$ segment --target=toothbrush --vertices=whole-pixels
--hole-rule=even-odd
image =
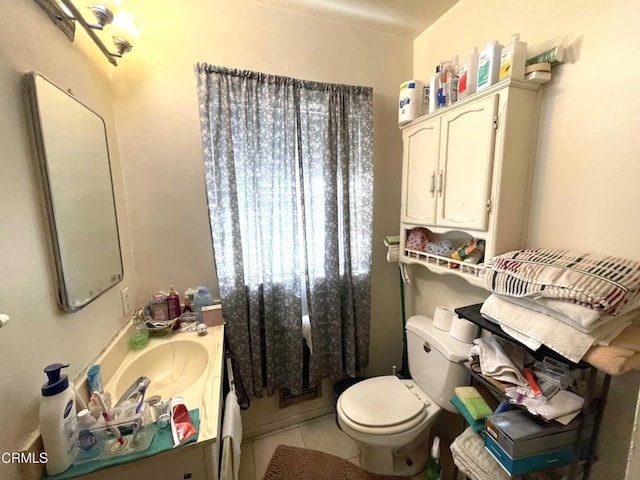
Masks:
[[[140,383],[138,387],[141,394],[141,396],[136,407],[135,412],[137,414],[138,414],[144,403],[146,391],[147,391],[148,384],[142,383]]]
[[[100,393],[96,391],[91,395],[91,399],[97,402],[102,412],[103,417],[108,426],[108,430],[116,437],[118,443],[122,446],[126,442],[120,431],[117,427],[109,425],[112,420],[105,402],[103,397]]]

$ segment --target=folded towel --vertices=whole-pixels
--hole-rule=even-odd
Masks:
[[[493,411],[486,402],[475,387],[469,386],[463,387],[455,387],[454,390],[455,395],[464,405],[474,420],[480,420],[485,418],[493,413]]]
[[[527,298],[510,296],[495,294],[500,298],[523,307],[552,317],[580,331],[591,335],[597,338],[606,334],[613,328],[612,324],[619,324],[625,322],[633,321],[636,317],[640,316],[640,312],[637,305],[631,305],[634,309],[621,311],[617,316],[606,315],[583,306],[569,302],[565,300],[551,299],[542,297],[532,298]]]
[[[476,420],[467,409],[463,403],[454,395],[450,400],[451,403],[456,409],[465,419],[469,425],[475,432],[480,433],[485,430],[485,424],[484,419],[480,420]]]
[[[501,381],[523,386],[529,385],[521,373],[525,365],[533,363],[534,359],[524,348],[516,344],[493,334],[492,336],[479,338],[475,339],[470,354],[473,356],[478,356],[480,361],[481,373]]]
[[[596,368],[610,375],[619,375],[627,372],[631,370],[640,370],[640,352],[628,349],[609,346],[609,347],[594,346],[586,354],[583,359],[585,361]]]
[[[481,308],[481,313],[492,318],[499,323],[520,334],[543,344],[574,362],[579,362],[591,346],[598,342],[601,337],[605,342],[616,336],[630,324],[630,319],[620,320],[603,325],[594,336],[580,331],[571,326],[548,315],[524,307],[514,302],[512,297],[500,296],[493,294],[486,299]],[[530,348],[534,347],[534,342],[524,342]]]
[[[544,297],[568,300],[611,315],[617,315],[628,303],[640,300],[640,262],[628,259],[559,249],[534,248],[509,252],[492,258],[485,266],[483,274],[487,288],[493,292],[518,297]]]
[[[640,352],[640,326],[633,325],[626,328],[623,332],[610,342],[609,346],[613,347],[626,349],[631,350],[635,352]]]
[[[508,480],[511,478],[495,459],[485,450],[483,437],[474,431],[472,427],[469,427],[451,443],[450,448],[453,460],[459,470],[473,480]]]

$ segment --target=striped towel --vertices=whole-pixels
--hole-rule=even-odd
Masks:
[[[535,248],[514,251],[494,257],[488,262],[483,270],[485,284],[489,290],[495,293],[516,297],[543,297],[561,299],[580,304],[592,309],[615,315],[629,302],[640,296],[640,262],[615,257],[557,249]]]

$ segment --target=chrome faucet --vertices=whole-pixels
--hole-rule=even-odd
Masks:
[[[131,385],[117,401],[114,406],[116,407],[122,404],[128,400],[132,398],[136,398],[140,395],[146,390],[149,385],[151,381],[148,377],[142,376],[136,379]]]

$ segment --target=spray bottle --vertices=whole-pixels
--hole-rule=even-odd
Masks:
[[[442,480],[442,470],[439,459],[440,451],[440,440],[437,435],[433,440],[431,455],[427,463],[426,470],[426,480]]]

